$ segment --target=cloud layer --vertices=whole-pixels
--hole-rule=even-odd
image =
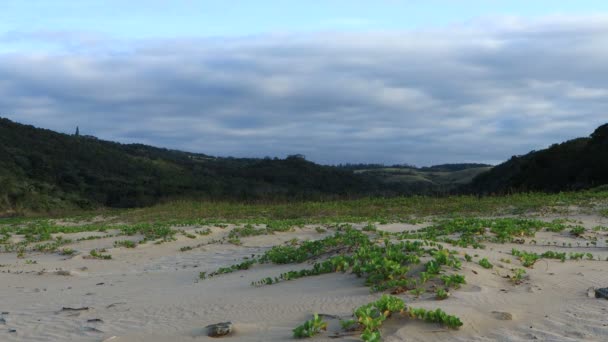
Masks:
[[[443,162],[496,162],[573,137],[588,135],[598,125],[608,122],[608,16],[588,17],[551,17],[531,22],[504,18],[424,31],[357,33],[274,34],[236,38],[193,38],[135,41],[123,41],[88,32],[11,32],[0,35],[0,115],[18,121],[70,133],[79,124],[81,132],[123,142],[138,142],[223,156],[280,156],[299,153],[321,163],[360,162],[409,163],[424,165]]]

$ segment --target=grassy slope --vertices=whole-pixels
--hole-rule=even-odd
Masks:
[[[488,165],[481,167],[473,167],[455,171],[447,170],[443,170],[411,168],[397,168],[391,167],[387,168],[367,169],[355,170],[356,173],[374,176],[386,183],[398,184],[406,187],[410,186],[413,187],[418,186],[427,189],[428,191],[439,190],[444,191],[454,189],[458,186],[470,183],[476,176],[491,169]]]
[[[535,211],[561,212],[573,206],[599,213],[608,216],[608,191],[602,191],[584,191],[553,194],[533,193],[524,193],[502,196],[493,196],[479,197],[467,195],[438,197],[418,196],[386,198],[365,198],[352,200],[315,201],[263,203],[248,203],[229,201],[174,201],[145,208],[121,209],[101,209],[93,211],[76,211],[56,212],[53,217],[72,217],[76,220],[86,220],[96,216],[114,217],[113,221],[134,223],[145,222],[156,223],[168,221],[181,224],[198,223],[207,220],[223,222],[248,221],[262,223],[277,220],[294,220],[298,223],[315,222],[379,222],[407,221],[419,217],[518,214]],[[0,224],[14,221],[19,222],[20,218],[0,219]]]

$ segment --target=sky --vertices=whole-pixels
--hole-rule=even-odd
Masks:
[[[425,165],[455,162],[478,162],[495,163],[572,138],[589,135],[598,125],[608,122],[608,8],[608,1],[395,0],[255,1],[135,0],[39,1],[3,0],[0,4],[0,117],[70,134],[79,126],[81,133],[125,143],[141,143],[221,156],[258,157],[303,154],[310,160],[326,164],[371,162]]]

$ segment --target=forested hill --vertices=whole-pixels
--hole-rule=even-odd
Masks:
[[[523,156],[513,157],[509,160],[476,177],[466,188],[473,192],[485,194],[530,191],[540,191],[553,192],[584,189],[608,184],[608,123],[596,129],[590,137],[574,139],[560,144],[556,144],[547,149],[531,152]]]
[[[350,171],[312,163],[297,155],[282,159],[215,158],[206,155],[170,150],[137,144],[126,145],[97,139],[93,137],[68,135],[16,123],[0,117],[0,214],[23,208],[35,210],[75,206],[84,207],[100,206],[129,207],[150,205],[164,199],[189,197],[215,199],[308,199],[328,197],[344,197],[384,193],[382,185]]]

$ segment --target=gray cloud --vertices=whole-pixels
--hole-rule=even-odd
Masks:
[[[204,38],[125,41],[90,33],[49,32],[33,33],[8,32],[0,36],[0,41],[5,47],[0,54],[0,116],[68,133],[78,124],[82,132],[124,142],[136,142],[225,156],[282,156],[294,153],[304,153],[309,159],[323,163],[356,162],[414,163],[419,165],[464,161],[496,162],[570,138],[587,135],[597,126],[608,121],[608,79],[608,16],[587,17],[552,17],[530,22],[511,19],[477,23],[425,31],[361,33],[357,34],[335,33],[268,35],[234,38]]]

